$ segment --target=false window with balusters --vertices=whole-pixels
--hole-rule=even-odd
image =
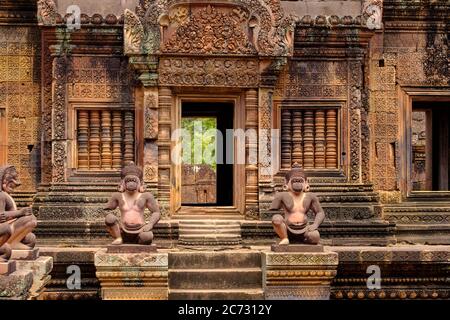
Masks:
[[[280,169],[290,169],[293,163],[299,163],[304,169],[335,170],[339,168],[339,107],[311,107],[303,106],[299,107],[291,106],[284,106],[280,108],[280,128],[281,142]]]
[[[134,111],[122,109],[94,108],[96,109],[81,108],[76,110],[76,117],[77,161],[76,165],[78,171],[97,171],[120,170],[124,163],[135,160],[135,118]]]

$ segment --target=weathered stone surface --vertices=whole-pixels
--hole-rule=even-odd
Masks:
[[[108,244],[106,253],[142,253],[157,252],[157,246],[155,245],[141,245],[127,244],[124,244],[120,245],[109,245]]]
[[[10,260],[6,262],[0,262],[0,275],[4,275],[6,276],[10,274],[15,271],[16,271],[16,262]]]
[[[14,260],[34,260],[38,258],[39,256],[39,249],[37,248],[33,248],[35,249],[27,250],[12,250],[11,258],[9,259]]]
[[[0,300],[24,300],[28,298],[29,290],[31,288],[33,281],[33,276],[31,271],[16,271],[7,276],[0,275]]]
[[[282,245],[275,244],[271,246],[271,251],[276,252],[323,252],[324,250],[322,245],[298,245],[296,244]]]
[[[45,289],[45,287],[49,282],[51,278],[50,274],[52,270],[53,266],[53,257],[42,256],[34,260],[17,260],[17,269],[25,272],[27,271],[31,271],[33,276],[33,281],[32,285],[30,289],[29,299],[38,299],[39,297]]]
[[[169,299],[195,300],[202,299],[222,300],[249,299],[263,299],[261,260],[261,253],[257,251],[240,249],[240,250],[211,251],[213,250],[198,252],[187,251],[181,252],[169,252]]]
[[[100,248],[88,247],[40,247],[41,255],[49,256],[53,258],[53,268],[51,274],[51,280],[46,286],[45,290],[39,299],[48,300],[72,300],[99,299],[99,294],[100,284],[95,274],[94,257],[95,252]],[[81,280],[81,289],[67,287],[68,273],[69,268],[74,265],[78,266],[82,275]]]
[[[450,289],[448,283],[448,273],[450,262],[450,246],[410,245],[391,247],[333,247],[333,250],[339,254],[339,263],[337,276],[333,281],[331,299],[447,299],[450,295]],[[367,278],[374,275],[375,271],[379,272],[380,278],[379,287],[369,288],[368,283],[375,285],[375,278]]]
[[[336,271],[338,264],[338,253],[329,252],[308,252],[300,253],[262,252],[263,278],[263,282],[265,298],[269,300],[275,299],[280,300],[328,300],[330,297],[332,279],[336,276]]]
[[[94,258],[96,270],[96,275],[100,282],[101,286],[101,298],[107,300],[130,300],[134,299],[145,300],[163,300],[168,298],[168,253],[107,253],[105,248],[97,252]]]

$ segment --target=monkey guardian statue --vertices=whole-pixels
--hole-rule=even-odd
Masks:
[[[32,209],[29,207],[18,209],[14,200],[10,195],[16,187],[21,185],[18,178],[18,174],[14,166],[7,165],[0,168],[0,249],[0,262],[6,261],[10,258],[12,249],[19,250],[28,250],[34,248],[36,241],[35,235],[31,231],[37,226],[37,220],[32,213]]]
[[[325,218],[324,212],[320,205],[319,201],[316,195],[309,192],[309,186],[306,176],[304,172],[296,162],[289,171],[285,174],[285,181],[288,192],[280,192],[276,194],[271,206],[270,210],[275,210],[284,209],[284,217],[279,214],[275,214],[272,218],[272,223],[275,231],[281,240],[279,245],[285,245],[291,242],[309,244],[318,244],[320,240],[320,235],[317,229]],[[315,213],[315,219],[312,225],[308,225],[308,221],[307,214],[310,209]]]
[[[118,207],[121,213],[121,218],[119,219],[113,214],[107,214],[105,221],[109,233],[114,237],[113,245],[119,245],[124,243],[133,244],[151,245],[153,238],[153,234],[152,230],[154,226],[160,219],[160,212],[158,203],[150,192],[144,192],[143,179],[143,171],[132,162],[124,167],[121,172],[121,183],[119,188],[119,192],[113,194],[110,200],[104,209],[107,210],[113,210]],[[149,222],[144,221],[144,214],[145,208],[148,208],[152,214]]]

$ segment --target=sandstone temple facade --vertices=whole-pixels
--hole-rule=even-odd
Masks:
[[[448,297],[448,246],[450,242],[450,66],[449,36],[450,4],[447,0],[211,0],[109,0],[105,1],[31,0],[6,0],[0,2],[0,165],[11,164],[17,168],[23,184],[15,195],[21,206],[31,205],[38,220],[36,233],[41,250],[54,257],[53,283],[48,289],[48,297],[96,298],[98,283],[94,271],[92,249],[110,241],[104,228],[104,204],[117,188],[122,164],[131,160],[143,168],[146,187],[159,200],[163,217],[155,230],[155,242],[162,247],[266,245],[276,241],[270,220],[269,207],[275,193],[283,189],[284,174],[296,161],[307,171],[312,191],[318,194],[327,217],[320,229],[323,244],[336,247],[339,257],[338,275],[332,286],[332,298],[439,298]],[[174,134],[186,117],[209,117],[217,119],[216,126],[257,135],[230,138],[232,164],[217,165],[217,176],[205,173],[205,183],[183,183],[191,173],[177,161],[177,139]],[[382,294],[369,292],[358,278],[374,260],[389,264],[388,290]],[[88,275],[80,292],[72,292],[56,281],[75,260]],[[200,189],[206,206],[188,197]],[[244,162],[236,162],[240,147],[244,152]]]

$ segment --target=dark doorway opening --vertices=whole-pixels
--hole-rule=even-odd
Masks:
[[[412,191],[446,191],[450,190],[450,156],[450,102],[437,101],[433,102],[418,101],[413,103],[412,112],[412,135],[411,139],[412,143]]]
[[[183,156],[181,190],[181,204],[185,206],[233,206],[233,164],[226,159],[233,159],[233,139],[231,138],[227,142],[227,129],[233,129],[234,107],[233,103],[197,102],[183,102],[182,107],[182,120],[181,127],[188,133],[187,138],[183,135]]]

